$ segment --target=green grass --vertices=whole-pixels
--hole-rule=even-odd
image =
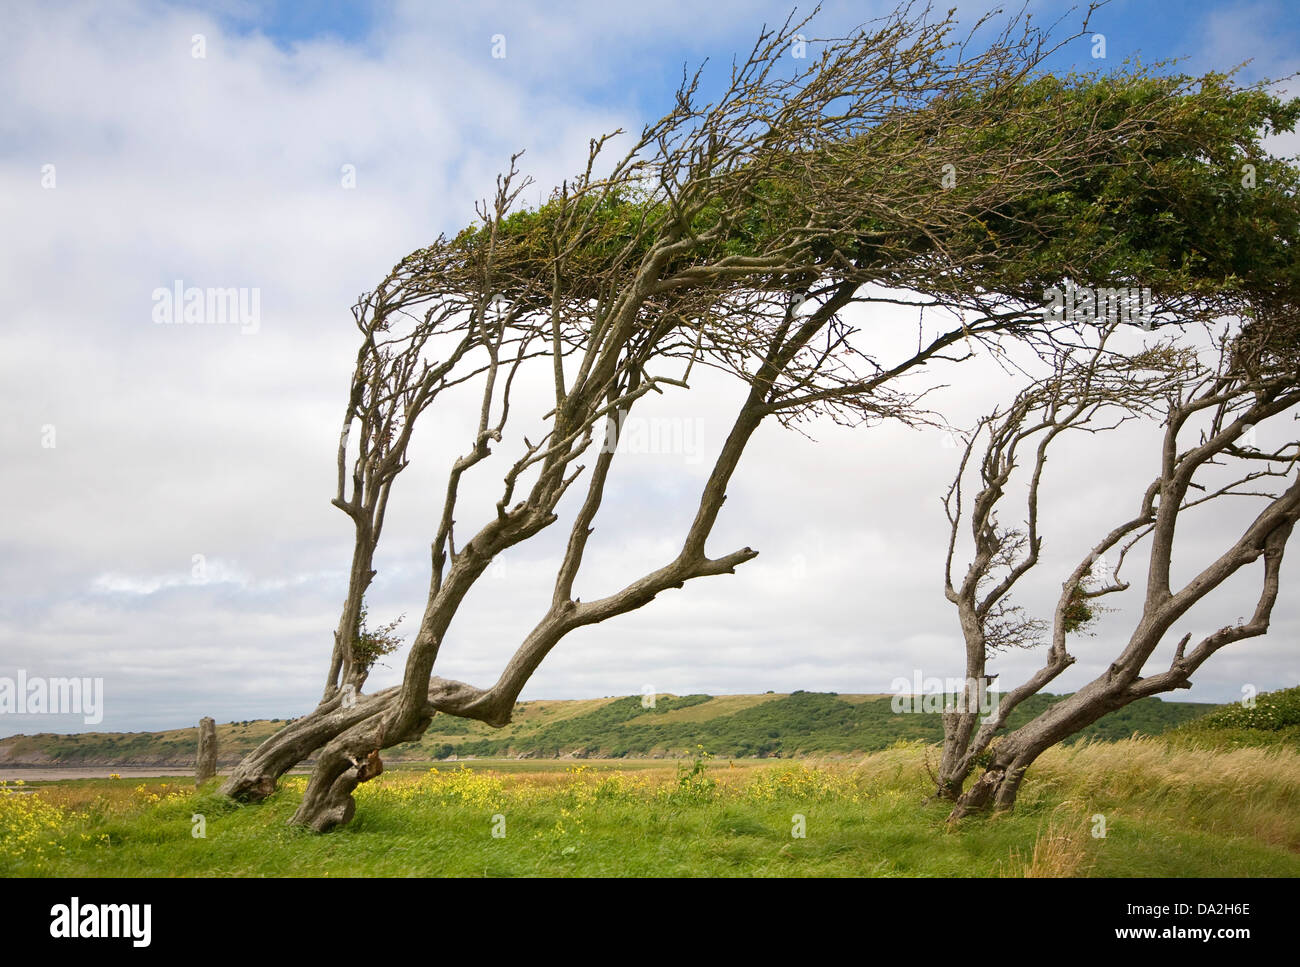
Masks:
[[[573,876],[1010,876],[1027,875],[1168,876],[1299,876],[1300,863],[1300,756],[1291,750],[1182,751],[1156,739],[1052,749],[1028,776],[1019,808],[1011,816],[971,818],[950,829],[946,803],[922,801],[930,791],[925,771],[935,749],[917,743],[877,752],[855,763],[728,765],[713,759],[695,771],[658,765],[628,771],[623,763],[512,773],[489,768],[390,771],[359,789],[357,818],[345,828],[321,837],[287,826],[306,779],[292,778],[266,803],[244,807],[174,782],[99,780],[43,784],[35,794],[0,793],[0,874],[66,876]],[[206,817],[206,838],[190,835],[196,812]],[[806,838],[791,836],[796,813],[806,819]],[[494,816],[505,816],[505,837],[492,837]],[[1106,838],[1092,837],[1097,815],[1106,817]]]

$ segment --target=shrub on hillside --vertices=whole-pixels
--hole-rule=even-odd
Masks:
[[[1197,725],[1204,729],[1221,729],[1244,728],[1268,731],[1280,731],[1292,726],[1300,726],[1300,686],[1288,689],[1258,694],[1250,706],[1239,703],[1226,705],[1203,718]]]

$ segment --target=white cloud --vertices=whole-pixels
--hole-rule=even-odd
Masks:
[[[11,11],[0,45],[0,196],[6,228],[0,251],[0,289],[9,297],[0,329],[0,504],[0,673],[101,675],[107,680],[105,729],[177,726],[209,713],[223,719],[300,714],[321,689],[351,544],[346,518],[331,506],[337,424],[354,348],[348,306],[406,252],[464,224],[513,150],[528,148],[523,164],[544,189],[579,168],[593,133],[642,124],[644,106],[665,101],[685,61],[741,43],[764,16],[746,5],[588,4],[586,16],[556,17],[518,7],[398,4],[361,46],[325,39],[286,45],[227,29],[212,15],[146,3],[23,9]],[[885,690],[896,675],[947,674],[957,665],[957,628],[939,586],[946,527],[938,504],[955,456],[932,434],[888,425],[861,432],[816,426],[817,442],[765,427],[744,459],[710,549],[718,553],[750,544],[762,553],[733,576],[697,581],[642,611],[571,636],[545,662],[524,697],[632,694],[648,682],[665,691]],[[708,464],[628,458],[620,467],[578,591],[586,597],[607,591],[672,554]],[[530,564],[558,552],[560,535],[549,535],[473,592],[439,659],[438,674],[491,682],[547,599],[546,573]],[[441,420],[420,436],[416,462],[397,486],[370,606],[377,617],[407,612],[409,629],[422,609],[440,459],[462,448]],[[1100,513],[1129,501],[1144,456],[1064,449],[1055,470],[1049,554],[1075,553]],[[263,320],[255,337],[229,327],[154,326],[150,293],[179,278],[198,286],[259,287]],[[1272,635],[1210,665],[1190,698],[1231,698],[1246,679],[1268,688],[1300,678],[1293,647],[1300,616],[1292,600],[1280,604]],[[699,421],[705,447],[720,443],[736,401],[735,386],[705,380],[697,394],[669,394],[646,413]],[[973,367],[944,398],[956,413],[972,414],[1008,387],[992,370]],[[909,320],[897,313],[871,320],[883,345],[909,339]],[[1102,634],[1061,687],[1077,686],[1115,640]],[[490,27],[503,20],[510,45],[505,62],[490,58]],[[1059,578],[1045,573],[1026,602],[1044,604]],[[1213,518],[1189,545],[1208,548],[1221,527]],[[189,56],[194,32],[206,35],[207,59]],[[376,686],[396,680],[401,661],[375,672]],[[356,165],[356,189],[340,186],[342,165]],[[208,562],[207,582],[193,580],[194,554]],[[1007,679],[1031,666],[1029,657],[1012,656]],[[44,164],[54,164],[57,188],[40,187]],[[1244,587],[1222,613],[1240,611]]]

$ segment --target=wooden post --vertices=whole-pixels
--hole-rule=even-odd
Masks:
[[[204,717],[200,720],[195,782],[197,786],[216,775],[217,755],[217,739],[214,719],[210,717]]]

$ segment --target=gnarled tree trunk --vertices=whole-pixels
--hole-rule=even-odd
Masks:
[[[1102,362],[1101,348],[1074,374],[1066,355],[1052,378],[1021,393],[1007,412],[982,419],[991,436],[980,468],[983,485],[973,500],[972,521],[976,555],[961,586],[953,585],[951,541],[945,577],[947,597],[958,605],[967,646],[967,668],[983,662],[988,627],[1000,600],[1038,561],[1037,521],[1039,484],[1049,443],[1068,428],[1082,427],[1105,406],[1142,411],[1145,399],[1163,400],[1159,471],[1140,497],[1136,514],[1107,533],[1066,577],[1054,614],[1047,662],[1027,681],[1010,692],[972,737],[972,724],[958,717],[945,717],[944,773],[939,777],[941,795],[959,788],[976,756],[991,752],[991,760],[977,781],[958,798],[950,817],[954,820],[986,808],[1012,809],[1027,768],[1045,751],[1112,712],[1142,698],[1190,686],[1191,676],[1210,656],[1230,643],[1266,634],[1278,593],[1281,561],[1300,515],[1300,479],[1294,476],[1300,441],[1294,439],[1269,451],[1250,444],[1254,428],[1268,420],[1273,431],[1300,402],[1294,321],[1264,317],[1248,322],[1218,347],[1214,366],[1203,366],[1196,357],[1173,357],[1172,380],[1134,381],[1122,357],[1114,386],[1115,362]],[[1089,601],[1129,589],[1118,573],[1130,548],[1149,536],[1151,547],[1141,609],[1124,649],[1101,675],[994,743],[1012,708],[1038,692],[1074,661],[1065,649],[1066,635],[1095,618]],[[1178,590],[1171,588],[1172,555],[1182,511],[1231,495],[1263,498],[1263,507],[1236,539]],[[1218,629],[1189,650],[1190,632],[1180,639],[1167,670],[1143,677],[1144,668],[1176,623],[1237,572],[1260,560],[1264,566],[1252,619]],[[994,514],[1016,461],[1016,446],[1041,432],[1029,487],[1027,536],[997,528]],[[961,514],[961,479],[975,440],[972,436],[947,502],[954,543]],[[1117,547],[1120,558],[1108,583],[1087,587],[1095,562]],[[1231,464],[1242,468],[1225,483],[1197,477],[1204,467]],[[1192,428],[1200,438],[1190,447],[1179,435]],[[1148,372],[1152,360],[1143,358],[1137,369]],[[997,581],[993,563],[1006,571]],[[981,597],[980,585],[993,586]]]

